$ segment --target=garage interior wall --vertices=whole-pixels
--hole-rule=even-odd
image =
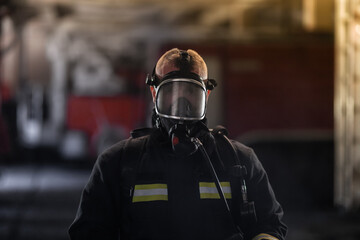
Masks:
[[[334,99],[335,129],[335,204],[347,210],[358,209],[360,205],[360,1],[356,0],[336,0],[336,7],[335,56],[336,65],[335,72],[335,101]]]

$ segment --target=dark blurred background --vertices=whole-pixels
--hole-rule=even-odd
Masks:
[[[157,59],[165,51],[174,47],[197,50],[208,64],[210,78],[216,79],[220,85],[211,94],[207,113],[210,128],[220,124],[227,127],[231,137],[253,147],[267,171],[277,197],[285,211],[285,221],[289,227],[288,240],[319,239],[351,240],[360,238],[360,5],[358,0],[190,0],[177,1],[150,0],[1,0],[0,5],[0,239],[10,240],[27,239],[67,239],[67,228],[74,218],[82,189],[88,178],[93,164],[98,154],[117,141],[127,138],[132,129],[150,125],[150,115],[153,105],[145,79],[147,73],[151,73]]]

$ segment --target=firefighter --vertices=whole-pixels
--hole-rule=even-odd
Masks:
[[[177,239],[181,240],[202,239],[210,240],[241,239],[265,240],[284,239],[288,228],[282,221],[283,211],[274,194],[265,171],[251,148],[226,137],[226,129],[220,128],[210,131],[206,124],[206,108],[210,92],[216,85],[216,81],[208,78],[207,66],[201,56],[193,50],[180,50],[176,48],[168,51],[159,59],[151,75],[147,77],[155,107],[153,113],[153,127],[148,129],[140,129],[132,132],[132,137],[116,144],[101,154],[95,164],[89,181],[84,188],[76,217],[69,230],[69,234],[72,240],[89,239]]]

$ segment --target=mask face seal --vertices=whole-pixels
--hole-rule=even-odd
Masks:
[[[196,80],[187,78],[176,78],[172,79],[168,79],[160,83],[158,87],[156,87],[156,96],[155,109],[157,114],[162,117],[178,120],[190,121],[197,120],[201,120],[205,117],[206,109],[206,88],[203,82],[200,82]]]

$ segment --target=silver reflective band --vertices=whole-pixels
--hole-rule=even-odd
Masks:
[[[169,79],[162,82],[159,85],[156,89],[156,98],[155,105],[156,113],[160,116],[168,118],[183,120],[200,120],[205,117],[206,109],[206,92],[205,83],[197,81],[193,79],[181,78],[175,79]]]
[[[217,190],[216,186],[214,182],[200,182],[199,185],[200,198],[203,199],[220,199],[220,196]],[[232,199],[230,182],[221,182],[220,184],[224,193],[226,199]]]
[[[146,189],[142,190],[135,190],[134,193],[134,197],[142,196],[159,195],[167,195],[167,189]]]

